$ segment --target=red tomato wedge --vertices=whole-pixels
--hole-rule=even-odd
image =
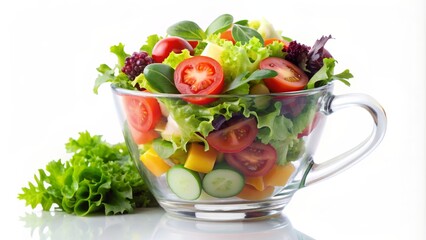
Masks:
[[[134,96],[126,95],[123,97],[123,101],[124,107],[128,122],[131,126],[138,131],[142,132],[146,132],[150,130],[154,129],[155,125],[161,120],[161,110],[159,105],[156,99],[151,97]]]
[[[183,61],[177,66],[174,75],[174,79],[175,85],[179,92],[183,94],[203,94],[207,95],[218,94],[222,92],[224,85],[224,74],[221,65],[217,61],[212,58],[204,56],[194,56]],[[202,97],[198,98],[185,98],[186,101],[196,104],[207,104],[216,100],[213,98],[205,98]]]
[[[259,142],[253,142],[252,144],[240,152],[236,153],[230,153],[224,154],[225,159],[229,165],[239,170],[242,174],[246,176],[251,177],[263,176],[271,170],[275,164],[277,159],[277,155],[275,149],[271,145],[267,144],[263,144]]]
[[[280,58],[274,57],[270,57],[261,61],[259,67],[261,69],[268,69],[276,71],[278,74],[277,76],[272,78],[264,79],[264,82],[271,92],[284,92],[295,91],[304,89],[309,80],[308,76],[298,67],[292,63],[286,60]]]
[[[235,153],[241,151],[247,147],[252,144],[255,139],[258,132],[256,119],[252,118],[242,119],[230,124],[226,128],[214,131],[209,134],[206,139],[210,146],[223,153]]]

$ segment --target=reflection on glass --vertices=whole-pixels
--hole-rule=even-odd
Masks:
[[[163,240],[198,239],[206,240],[215,239],[226,240],[230,239],[259,240],[278,240],[282,239],[289,240],[313,240],[313,238],[309,237],[293,228],[288,218],[283,215],[261,221],[243,222],[210,222],[178,219],[165,214],[161,208],[139,210],[133,214],[106,216],[101,215],[97,216],[84,217],[80,217],[60,212],[34,212],[28,213],[20,218],[24,223],[26,228],[30,230],[31,238],[40,239],[141,239]]]

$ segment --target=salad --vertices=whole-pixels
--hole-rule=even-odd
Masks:
[[[108,82],[113,84],[113,88],[141,91],[139,95],[121,94],[120,99],[125,115],[124,134],[137,148],[134,158],[138,159],[144,168],[144,174],[151,183],[164,181],[167,188],[153,191],[158,196],[173,195],[177,200],[232,199],[258,200],[267,198],[284,187],[295,172],[294,163],[306,153],[305,144],[320,117],[317,113],[317,95],[295,95],[280,98],[278,93],[319,88],[336,79],[350,86],[348,79],[353,77],[349,70],[334,74],[336,61],[324,47],[331,36],[323,36],[310,47],[286,37],[266,20],[245,20],[235,21],[231,15],[225,14],[217,18],[204,30],[194,21],[182,21],[170,26],[164,36],[154,34],[149,36],[139,50],[131,55],[125,52],[123,44],[112,46],[110,50],[118,57],[118,63],[113,67],[102,63],[97,70],[101,73],[96,80],[94,88],[96,94],[101,84]]]

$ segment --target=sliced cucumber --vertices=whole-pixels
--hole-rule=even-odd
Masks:
[[[167,182],[172,192],[176,194],[180,198],[186,200],[194,200],[200,197],[201,191],[201,181],[200,177],[198,173],[189,169],[184,168],[184,165],[178,164],[169,169],[167,173]]]
[[[206,193],[214,197],[221,198],[225,198],[232,197],[240,193],[243,188],[245,183],[244,176],[240,173],[233,169],[229,167],[221,167],[213,170],[204,176],[202,183],[203,189]]]

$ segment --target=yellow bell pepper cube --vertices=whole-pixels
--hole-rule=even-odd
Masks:
[[[140,159],[146,168],[153,174],[158,177],[165,173],[170,167],[155,151],[153,148],[151,148],[143,154],[141,155]]]
[[[288,163],[284,165],[275,165],[263,178],[265,186],[285,186],[285,185],[294,171],[295,169],[294,165],[290,163]]]
[[[192,143],[189,148],[188,156],[184,165],[184,167],[200,173],[207,173],[211,171],[213,169],[218,153],[215,149],[211,148],[207,151],[204,151],[204,146],[200,144],[196,143]]]

